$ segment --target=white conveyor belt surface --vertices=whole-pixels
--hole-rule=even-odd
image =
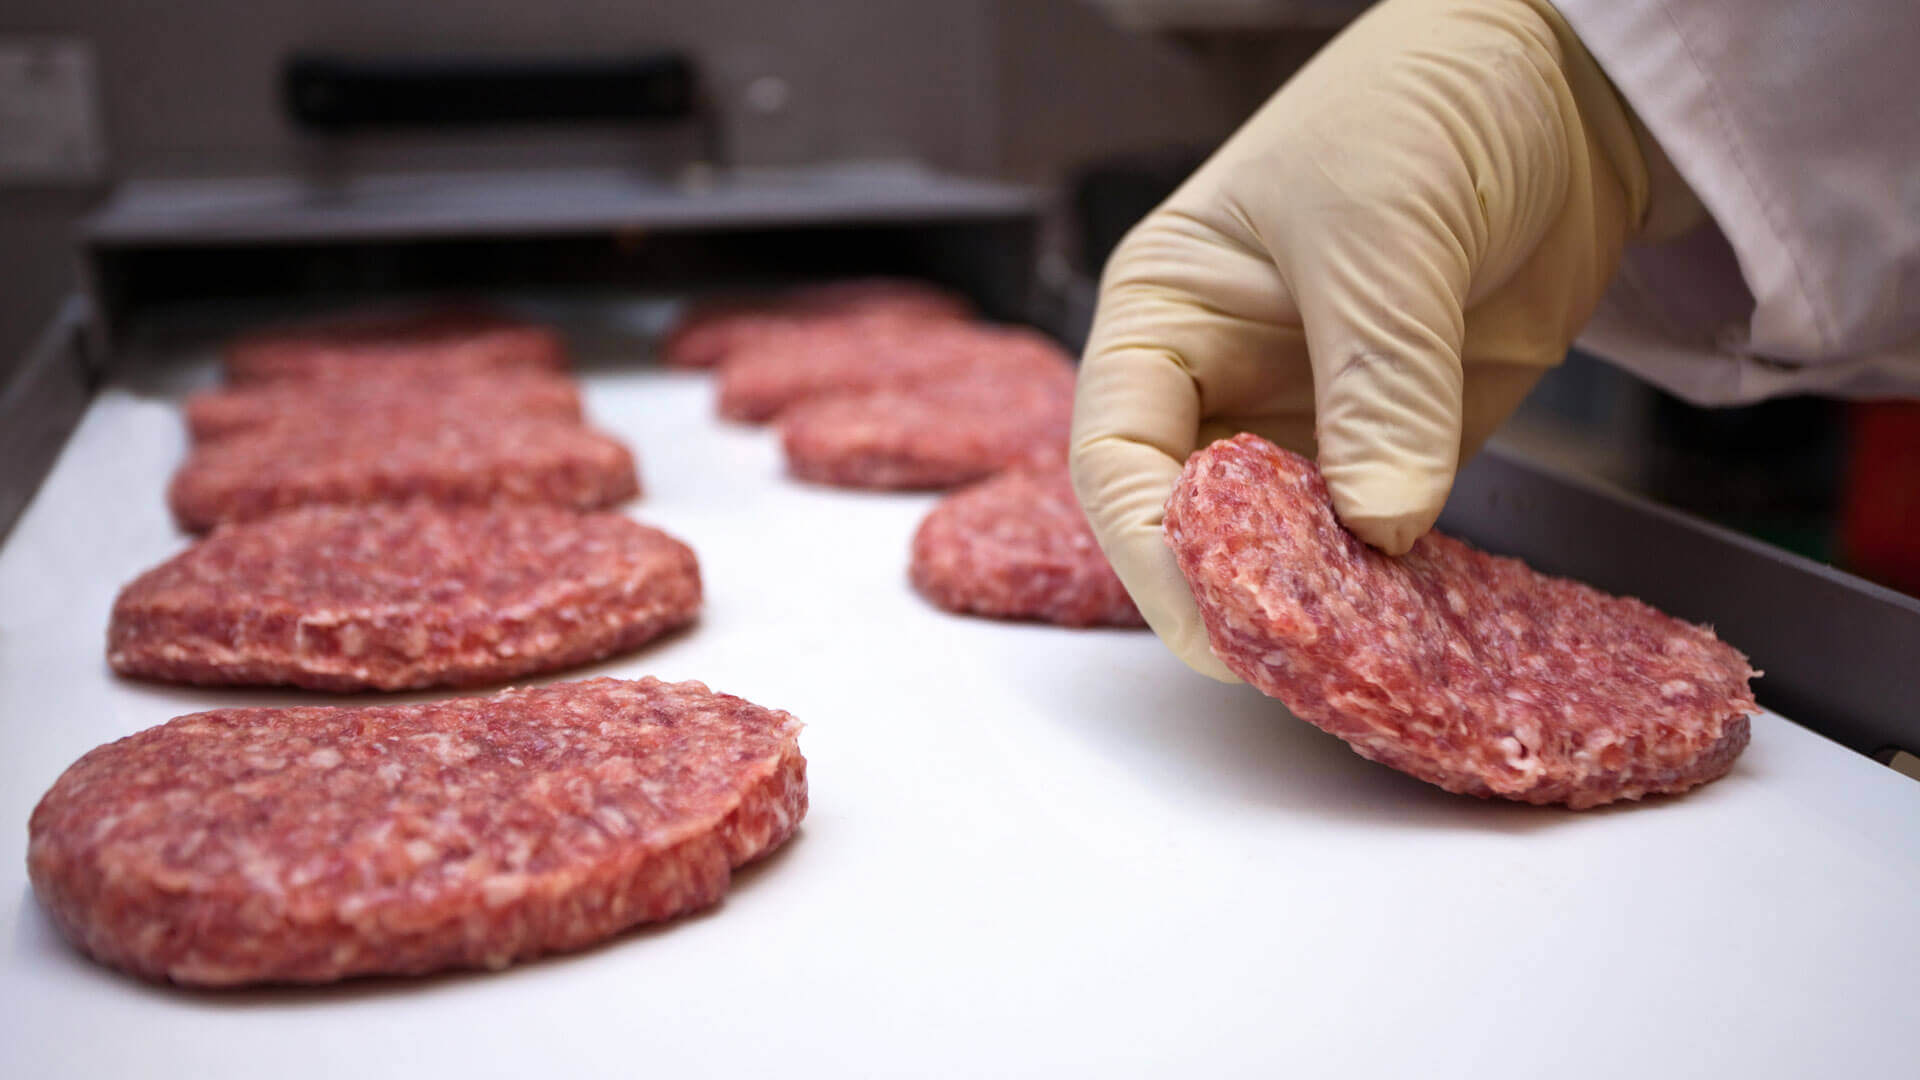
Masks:
[[[908,539],[932,497],[832,492],[787,481],[772,433],[716,422],[706,377],[638,368],[583,376],[593,419],[636,447],[648,493],[629,512],[692,543],[702,562],[708,600],[698,628],[629,657],[571,674],[695,679],[802,718],[813,805],[801,833],[710,912],[501,973],[210,994],[143,984],[88,962],[61,940],[31,895],[23,864],[31,807],[69,762],[96,745],[205,707],[341,700],[291,692],[174,688],[116,680],[102,658],[107,612],[120,584],[183,547],[162,494],[185,445],[174,400],[120,386],[101,393],[0,558],[0,1077],[627,1076],[1554,1076],[1911,1077],[1911,1035],[1920,1014],[1920,785],[1772,714],[1756,717],[1752,745],[1729,776],[1682,798],[1580,813],[1458,798],[1365,761],[1249,688],[1217,685],[1187,671],[1145,631],[1073,631],[954,617],[927,607],[905,581]]]

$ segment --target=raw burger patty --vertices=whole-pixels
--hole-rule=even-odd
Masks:
[[[913,538],[910,577],[916,588],[934,604],[949,611],[1015,619],[1028,619],[1070,626],[1144,626],[1144,622],[1095,541],[1076,500],[1064,465],[1037,471],[1016,469],[944,498],[927,516]]]
[[[429,410],[416,413],[377,411],[339,425],[284,423],[248,431],[196,447],[172,480],[167,497],[178,522],[187,530],[200,533],[222,522],[250,520],[298,505],[397,502],[421,498],[448,504],[543,503],[587,510],[608,506],[637,495],[639,483],[632,454],[614,438],[572,422]]]
[[[449,508],[419,502],[407,505],[315,506],[225,528],[127,585],[114,605],[108,636],[108,662],[121,675],[198,684],[287,684],[332,691],[390,690],[483,684],[580,664],[632,649],[695,618],[702,598],[697,562],[691,549],[664,533],[611,513],[583,513],[543,506]]]
[[[532,417],[579,423],[583,418],[580,393],[570,378],[545,372],[504,370],[495,372],[425,375],[387,372],[353,380],[288,380],[199,393],[187,399],[185,409],[190,438],[200,443],[284,421],[306,421],[326,425],[350,423],[377,411],[412,413],[431,410]]]
[[[1036,362],[1032,371],[984,372],[924,383],[903,390],[880,390],[809,398],[781,412],[779,423],[789,469],[796,478],[840,487],[880,489],[940,489],[980,480],[1016,463],[1037,465],[1064,460],[1072,413],[1074,377],[1071,365],[1061,362]]]
[[[798,288],[768,296],[727,297],[693,303],[669,331],[657,352],[665,365],[684,368],[711,368],[723,362],[736,350],[772,329],[855,316],[886,318],[909,322],[967,320],[974,313],[969,301],[958,295],[925,283],[904,279],[868,278]]]
[[[1309,461],[1249,434],[1208,446],[1190,458],[1166,508],[1166,538],[1195,594],[1214,652],[1230,669],[1300,717],[1346,740],[1358,753],[1455,792],[1583,808],[1654,793],[1677,793],[1725,774],[1749,739],[1749,714],[1756,711],[1747,659],[1707,630],[1667,616],[1646,605],[1533,571],[1517,560],[1492,556],[1434,532],[1401,558],[1388,558],[1357,539],[1336,521],[1322,476]]]
[[[807,785],[794,717],[691,683],[599,679],[421,705],[227,709],[184,716],[89,752],[60,777],[31,814],[27,867],[36,895],[66,938],[95,959],[143,977],[199,986],[328,981],[364,974],[419,974],[450,968],[496,968],[541,955],[585,947],[633,926],[712,905],[727,891],[731,869],[765,854],[789,837],[807,810]]]
[[[360,378],[368,374],[401,369],[414,373],[454,373],[511,369],[564,370],[568,365],[564,342],[554,330],[482,310],[448,309],[406,314],[382,314],[270,329],[241,337],[228,345],[225,357],[228,378],[235,383],[288,379]]]
[[[894,320],[853,320],[812,324],[762,336],[728,360],[721,370],[718,406],[723,418],[753,422],[767,421],[798,401],[826,394],[911,387],[920,383],[984,371],[1002,372],[1044,369],[1072,363],[1057,344],[1031,330],[960,323],[902,323]]]

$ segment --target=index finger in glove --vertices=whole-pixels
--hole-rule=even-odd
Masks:
[[[1310,433],[1311,386],[1303,364],[1274,363],[1276,358],[1302,352],[1298,332],[1286,330],[1276,275],[1265,257],[1234,248],[1198,222],[1155,214],[1128,236],[1109,263],[1091,340],[1080,371],[1070,455],[1076,493],[1103,550],[1149,624],[1170,648],[1193,669],[1221,681],[1238,682],[1213,654],[1189,588],[1162,536],[1164,505],[1201,432],[1203,420],[1246,409],[1250,414],[1285,413],[1291,403],[1300,433]]]

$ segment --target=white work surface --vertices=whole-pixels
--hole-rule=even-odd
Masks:
[[[28,813],[63,768],[91,747],[202,707],[323,700],[318,695],[174,688],[115,680],[102,659],[106,615],[119,584],[182,548],[161,496],[184,443],[167,397],[110,389],[95,404],[0,558],[0,1077],[643,1076],[1515,1076],[1884,1077],[1920,1075],[1910,1046],[1920,1014],[1920,785],[1771,714],[1756,718],[1752,745],[1729,776],[1682,798],[1582,813],[1457,798],[1368,762],[1248,688],[1219,686],[1186,671],[1145,631],[1076,631],[952,617],[923,604],[904,579],[909,536],[932,498],[834,492],[787,482],[771,433],[716,423],[706,378],[639,370],[586,377],[594,418],[637,448],[648,494],[630,512],[686,539],[699,551],[708,597],[698,628],[633,656],[577,673],[697,679],[802,718],[813,806],[800,833],[710,912],[501,973],[355,982],[337,987],[206,993],[143,984],[87,962],[60,939],[33,899],[23,867]]]

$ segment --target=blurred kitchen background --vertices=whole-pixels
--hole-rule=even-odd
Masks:
[[[371,0],[208,0],[168,6],[120,0],[10,0],[0,16],[0,380],[8,384],[81,283],[76,228],[119,185],[132,180],[413,175],[579,168],[629,169],[647,182],[693,189],[728,171],[834,163],[916,163],[942,172],[1036,185],[1046,212],[1032,304],[1037,320],[1070,336],[1089,314],[1092,282],[1117,238],[1363,4],[1342,0],[665,0],[636,5],[583,0],[446,0],[430,5]],[[1512,446],[1807,555],[1920,594],[1920,403],[1865,406],[1798,398],[1735,410],[1696,410],[1578,353],[1546,381],[1501,436]],[[686,57],[697,88],[696,122],[658,125],[616,116],[582,122],[328,132],[343,103],[319,100],[302,126],[287,84],[292,60],[595,65],[605,70],[665,52]]]

